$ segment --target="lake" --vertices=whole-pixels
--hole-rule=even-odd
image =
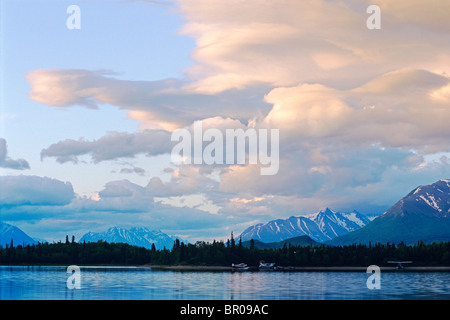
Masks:
[[[270,272],[184,271],[174,271],[129,267],[80,267],[79,279],[80,289],[68,289],[67,281],[71,274],[66,273],[66,266],[0,266],[0,300],[207,300],[375,300],[408,299],[450,299],[450,272],[381,272],[380,277],[380,289],[368,289],[366,283],[370,275],[364,272]]]

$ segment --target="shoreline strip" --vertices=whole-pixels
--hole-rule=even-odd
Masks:
[[[193,266],[185,265],[145,265],[140,267],[146,267],[157,270],[186,271],[233,271],[232,267],[224,266],[199,266],[191,265]],[[296,267],[291,270],[282,270],[276,272],[309,271],[338,272],[358,272],[356,271],[366,272],[367,267],[355,266],[348,266],[314,267]],[[450,266],[425,266],[409,267],[405,267],[401,270],[399,270],[395,267],[390,266],[380,267],[382,272],[385,271],[405,271],[428,272],[450,272]],[[249,271],[255,271],[259,269],[256,267],[250,267]],[[238,272],[246,272],[244,271],[235,271]]]

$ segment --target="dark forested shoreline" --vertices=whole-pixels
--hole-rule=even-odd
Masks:
[[[83,265],[181,265],[204,266],[229,266],[233,263],[245,262],[249,265],[257,265],[260,260],[270,261],[283,266],[308,267],[350,266],[387,265],[388,260],[412,260],[415,266],[450,266],[450,242],[445,242],[426,244],[419,242],[413,245],[380,243],[366,245],[358,244],[347,246],[294,246],[289,243],[278,249],[258,249],[251,241],[249,247],[243,246],[241,242],[235,243],[233,238],[227,241],[199,242],[192,244],[185,244],[176,239],[172,249],[156,250],[154,246],[150,249],[130,245],[122,243],[109,243],[102,241],[91,243],[76,243],[73,238],[70,242],[67,237],[66,242],[52,243],[39,243],[35,245],[19,246],[9,246],[0,249],[0,264],[7,265],[11,264],[16,265],[68,265],[72,264]]]

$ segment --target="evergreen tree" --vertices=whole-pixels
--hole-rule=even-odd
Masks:
[[[231,232],[231,249],[233,250],[235,247],[235,242],[233,234],[233,232]]]

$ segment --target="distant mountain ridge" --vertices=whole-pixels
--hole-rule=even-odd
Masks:
[[[186,243],[188,242],[175,237],[173,237],[166,234],[159,230],[151,230],[145,227],[134,227],[130,229],[126,229],[121,227],[116,226],[108,229],[107,231],[98,233],[88,232],[79,240],[79,243],[86,242],[96,242],[100,240],[111,243],[125,243],[136,246],[144,247],[150,249],[153,243],[158,251],[165,248],[171,250],[176,239],[178,239]]]
[[[442,179],[430,185],[420,186],[413,190],[400,200],[384,213],[361,229],[336,238],[330,241],[329,244],[336,245],[344,245],[356,243],[380,242],[381,243],[399,243],[402,241],[407,244],[411,244],[421,241],[427,243],[445,241],[450,241],[450,179]]]
[[[243,241],[253,239],[261,241],[266,243],[282,241],[294,237],[306,235],[318,242],[324,242],[352,231],[357,230],[364,226],[370,222],[370,218],[355,211],[348,213],[336,212],[327,208],[314,214],[305,216],[291,217],[287,219],[280,219],[269,221],[268,223],[255,225],[248,228],[239,236]]]
[[[19,228],[9,224],[0,221],[0,246],[4,248],[11,245],[11,239],[14,246],[23,245],[28,245],[37,244],[38,242],[30,237]]]
[[[450,179],[443,179],[431,184],[415,188],[380,216],[372,220],[368,217],[355,211],[348,213],[337,212],[327,209],[308,216],[291,217],[287,219],[279,219],[255,225],[248,228],[238,237],[244,242],[252,239],[266,243],[274,243],[306,235],[315,241],[332,245],[345,245],[357,243],[398,243],[402,241],[409,245],[421,241],[427,243],[445,241],[450,241]],[[78,242],[95,242],[101,240],[113,243],[117,242],[149,248],[154,244],[157,249],[172,249],[176,237],[172,237],[158,230],[151,230],[144,227],[127,229],[118,227],[113,227],[104,232],[98,233],[88,232]],[[16,246],[20,245],[37,244],[38,242],[16,227],[0,221],[0,245],[4,248],[12,243]]]
[[[302,235],[304,236],[300,236],[283,240],[283,241],[267,243],[257,240],[253,239],[254,241],[254,247],[261,249],[274,249],[283,248],[284,245],[301,246],[316,246],[323,245],[320,243],[315,241],[308,236],[306,235]],[[251,245],[251,240],[247,240],[242,242],[242,246],[249,248]]]

